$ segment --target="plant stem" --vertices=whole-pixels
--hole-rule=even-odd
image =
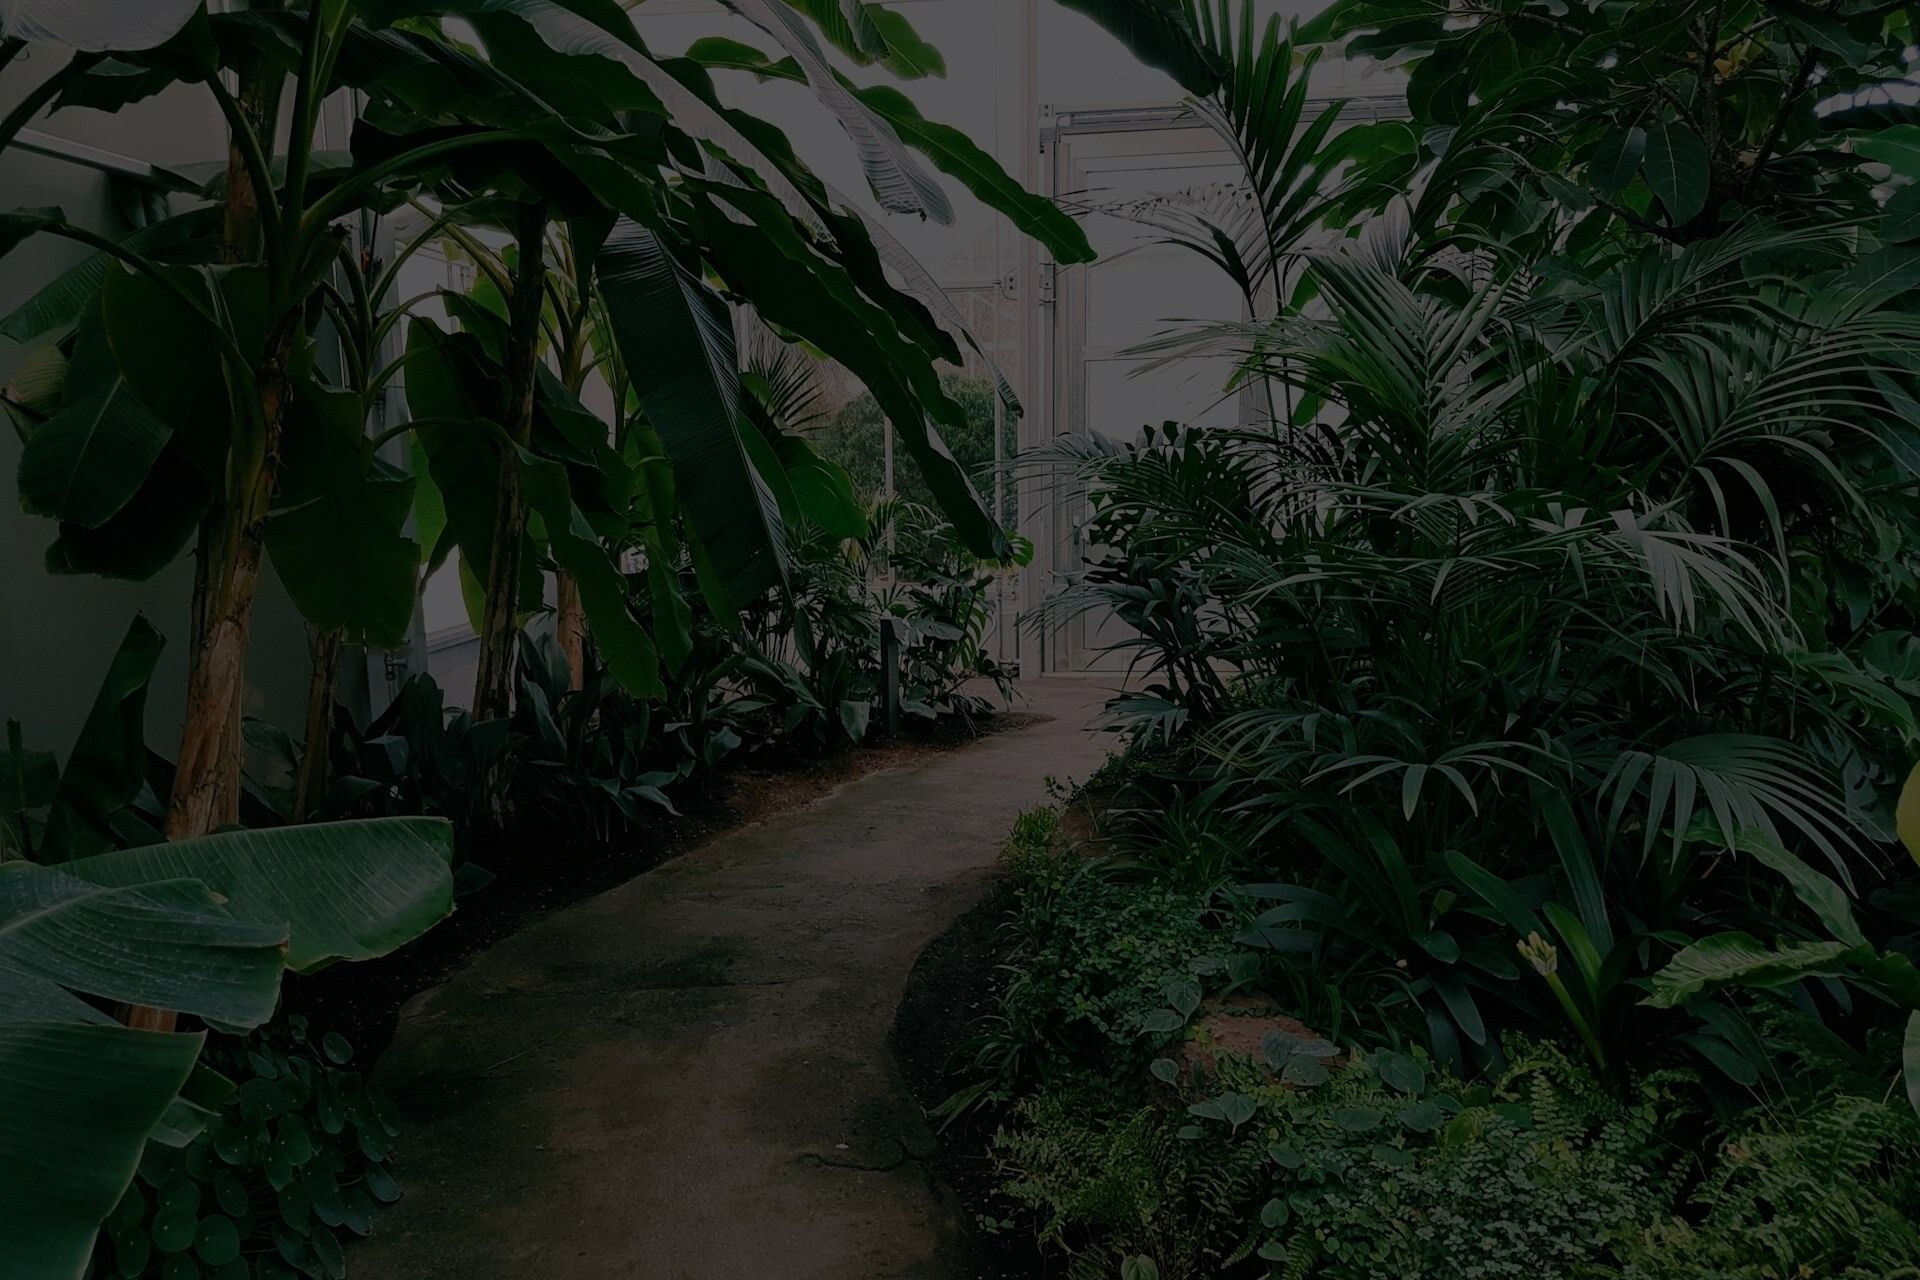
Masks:
[[[341,657],[344,649],[344,633],[336,629],[318,633],[314,639],[303,748],[295,784],[292,818],[295,823],[310,822],[319,810],[329,784],[330,752]]]
[[[525,537],[526,515],[519,468],[519,450],[530,442],[545,276],[545,235],[548,216],[543,205],[531,204],[522,212],[517,235],[518,257],[509,299],[509,327],[507,352],[506,441],[501,449],[495,515],[485,581],[486,595],[472,712],[476,720],[504,719],[510,709],[521,574],[521,545]]]

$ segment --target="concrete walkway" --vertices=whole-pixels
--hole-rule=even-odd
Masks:
[[[1046,799],[1046,778],[1084,780],[1103,758],[1104,743],[1082,730],[1107,695],[1094,681],[1058,680],[1025,684],[1026,708],[1054,719],[859,780],[808,807],[733,832],[614,891],[559,913],[493,949],[451,982],[412,1001],[376,1076],[408,1116],[400,1171],[407,1195],[348,1257],[353,1280],[960,1280],[944,1260],[959,1221],[951,1203],[920,1165],[934,1139],[894,1068],[887,1033],[915,957],[979,897],[1013,817]]]

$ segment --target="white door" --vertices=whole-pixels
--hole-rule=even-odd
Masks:
[[[1243,171],[1210,129],[1168,112],[1059,116],[1052,154],[1055,190],[1062,202],[1085,211],[1080,219],[1100,257],[1091,264],[1060,269],[1055,276],[1053,421],[1056,434],[1099,435],[1121,442],[1137,441],[1145,428],[1171,421],[1198,427],[1245,422],[1242,398],[1225,392],[1235,368],[1231,359],[1183,361],[1156,369],[1136,349],[1190,321],[1243,319],[1246,310],[1240,292],[1223,271],[1188,249],[1155,243],[1156,232],[1116,212],[1135,202],[1200,200],[1244,181]],[[1123,645],[1131,631],[1107,612],[1083,614],[1048,635],[1048,661],[1055,670],[1123,672],[1134,657]],[[1057,572],[1075,572],[1093,552],[1084,539],[1085,495],[1056,493],[1052,561]]]

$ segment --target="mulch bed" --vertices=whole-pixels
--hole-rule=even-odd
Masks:
[[[914,966],[891,1035],[896,1059],[917,1103],[931,1111],[952,1095],[965,1079],[957,1074],[983,1019],[998,1009],[1010,977],[1004,966],[1011,947],[1007,928],[1013,908],[1009,893],[997,892],[970,911],[924,952]],[[971,1111],[942,1130],[930,1168],[957,1197],[969,1222],[958,1272],[969,1280],[1039,1280],[1064,1273],[1043,1259],[1030,1236],[1021,1230],[991,1231],[982,1228],[978,1218],[992,1212],[999,1179],[989,1152],[991,1140],[1005,1112],[987,1104]]]
[[[310,976],[289,975],[283,986],[283,1009],[307,1016],[316,1031],[337,1031],[354,1045],[356,1065],[364,1070],[391,1040],[401,1007],[416,994],[445,982],[488,948],[553,912],[616,887],[736,827],[810,804],[851,780],[1031,723],[1034,715],[1006,712],[971,726],[955,721],[907,729],[899,739],[821,759],[766,751],[727,771],[707,794],[677,797],[681,817],[666,816],[628,846],[578,848],[529,830],[500,836],[475,852],[473,861],[496,877],[482,889],[461,898],[453,916],[414,943],[378,961],[332,967]]]

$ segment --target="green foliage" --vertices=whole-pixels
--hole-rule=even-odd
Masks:
[[[886,415],[873,395],[862,393],[808,433],[823,455],[841,466],[851,478],[856,492],[870,507],[885,499]],[[947,431],[945,441],[964,471],[973,476],[988,477],[994,462],[995,394],[991,384],[953,374],[942,374],[943,389],[962,409],[964,426]],[[900,458],[895,469],[895,495],[902,501],[927,508],[935,505],[934,497],[920,473]],[[1008,448],[1008,458],[1016,451]]]
[[[401,1190],[388,1164],[399,1129],[396,1114],[383,1095],[349,1067],[353,1049],[338,1034],[315,1035],[297,1014],[242,1039],[217,1041],[207,1052],[206,1061],[236,1085],[197,1138],[183,1148],[150,1147],[133,1182],[107,1221],[103,1244],[90,1275],[98,1279],[194,1276],[215,1280],[287,1280],[297,1276],[339,1280],[347,1274],[341,1246],[353,1236],[368,1235],[377,1206],[397,1200]]]
[[[1920,1256],[1920,1232],[1911,1209],[1920,1193],[1914,1170],[1920,1153],[1920,1120],[1904,1105],[1849,1095],[1822,1099],[1791,1115],[1755,1114],[1720,1145],[1715,1168],[1688,1195],[1679,1215],[1655,1225],[1627,1249],[1629,1264],[1621,1273],[1632,1280],[1764,1280],[1785,1276],[1819,1276],[1842,1280],[1876,1280],[1910,1271]]]
[[[1197,987],[1206,980],[1222,986],[1234,948],[1218,928],[1222,916],[1207,894],[1127,880],[1103,863],[1057,858],[1031,868],[1036,873],[1020,882],[1011,981],[1000,1011],[999,1038],[1022,1049],[1001,1066],[1012,1078],[1077,1060],[1137,1071],[1154,1046],[1170,1038],[1166,1027],[1147,1035],[1165,1006],[1168,984]]]
[[[1001,581],[1000,567],[973,556],[932,509],[895,501],[876,510],[870,546],[877,555],[884,539],[887,579],[876,593],[879,612],[895,620],[906,634],[900,687],[903,712],[930,721],[949,714],[970,721],[991,711],[993,704],[986,696],[963,688],[971,681],[995,685],[1002,703],[1012,701],[1011,677],[989,653],[988,631],[996,616],[995,588]],[[1016,565],[1030,560],[1030,547],[1016,539]]]
[[[1476,1088],[1427,1073],[1404,1055],[1355,1058],[1317,1087],[1278,1086],[1254,1063],[1227,1061],[1216,1075],[1173,1075],[1183,1107],[1161,1096],[1117,1113],[1111,1093],[1094,1084],[1047,1090],[1019,1107],[998,1144],[1012,1200],[1039,1212],[1042,1238],[1083,1249],[1074,1275],[1111,1275],[1117,1258],[1144,1254],[1167,1276],[1284,1274],[1288,1277],[1363,1280],[1386,1275],[1433,1280],[1534,1276],[1553,1278],[1611,1275],[1620,1251],[1665,1210],[1675,1154],[1661,1131],[1675,1116],[1667,1089],[1650,1081],[1624,1106],[1581,1068],[1557,1053],[1515,1045],[1516,1066],[1498,1080]],[[1269,1062],[1287,1050],[1270,1043]]]
[[[1338,987],[1341,1008],[1373,1008],[1392,1034],[1421,1036],[1455,1069],[1498,1068],[1500,1027],[1537,1028],[1544,1008],[1581,1038],[1599,1068],[1681,1041],[1745,1085],[1757,1079],[1766,1056],[1716,1014],[1712,1026],[1647,1010],[1641,984],[1690,941],[1697,922],[1798,943],[1829,935],[1838,905],[1911,875],[1904,862],[1881,857],[1891,796],[1920,730],[1897,653],[1920,614],[1907,561],[1920,539],[1920,507],[1864,495],[1911,492],[1911,376],[1920,330],[1895,280],[1905,251],[1856,250],[1836,210],[1792,228],[1763,222],[1540,261],[1523,238],[1488,249],[1483,224],[1435,215],[1471,209],[1510,154],[1462,122],[1398,207],[1349,244],[1288,255],[1303,284],[1274,317],[1212,326],[1154,344],[1159,358],[1230,354],[1272,420],[1249,429],[1154,429],[1133,445],[1064,439],[1037,466],[1093,496],[1086,541],[1103,552],[1049,604],[1052,620],[1098,609],[1123,622],[1138,678],[1110,710],[1137,740],[1178,743],[1164,781],[1134,808],[1131,855],[1215,879],[1238,878],[1266,906],[1247,938],[1274,952],[1291,990]],[[1271,59],[1236,60],[1215,106],[1257,97],[1242,79],[1293,85]],[[1899,922],[1871,917],[1849,941],[1893,942]],[[1646,154],[1678,166],[1671,138]],[[1270,171],[1249,151],[1250,181]]]
[[[1904,178],[1920,176],[1897,152],[1913,121],[1913,107],[1879,92],[1913,75],[1914,18],[1909,8],[1852,0],[1821,6],[1669,0],[1648,4],[1466,12],[1425,0],[1338,0],[1310,25],[1308,36],[1338,41],[1350,57],[1390,60],[1408,68],[1408,98],[1430,156],[1466,139],[1487,144],[1494,161],[1480,172],[1471,195],[1444,213],[1461,232],[1492,235],[1526,253],[1549,254],[1570,223],[1582,245],[1644,234],[1679,242],[1717,233],[1755,212],[1788,220],[1875,214],[1875,176],[1862,160],[1888,160]],[[1422,202],[1439,215],[1442,202]]]
[[[1042,806],[1024,812],[1017,817],[1012,830],[1000,851],[999,865],[1017,887],[1036,884],[1052,877],[1065,855],[1060,811],[1050,806]]]

